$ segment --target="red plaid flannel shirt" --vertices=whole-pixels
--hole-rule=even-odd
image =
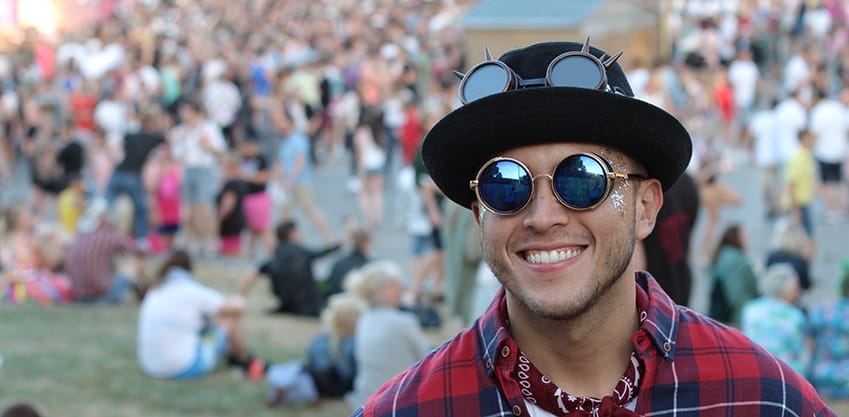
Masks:
[[[790,417],[837,416],[823,402],[809,383],[785,364],[738,332],[681,306],[675,305],[648,273],[637,272],[636,283],[648,296],[647,318],[632,338],[635,350],[645,365],[635,411],[642,416],[704,417],[709,416],[786,416]],[[504,377],[513,369],[518,349],[498,311],[504,308],[504,292],[502,289],[485,313],[469,328],[461,332],[417,364],[390,380],[352,416],[382,416],[524,416],[529,414],[518,383]]]

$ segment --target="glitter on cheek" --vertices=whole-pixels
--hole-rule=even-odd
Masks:
[[[609,199],[614,208],[623,216],[625,215],[625,206],[624,197],[630,186],[630,181],[626,180],[622,181],[614,181],[614,188],[609,195]],[[608,162],[615,172],[627,172],[627,167],[621,155],[619,155],[613,152],[608,148],[603,148],[601,156]]]
[[[623,194],[620,189],[622,187],[617,186],[611,194],[610,199],[613,205],[621,215],[625,215],[624,204],[624,198]]]

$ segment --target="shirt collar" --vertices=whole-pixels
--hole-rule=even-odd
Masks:
[[[191,281],[194,280],[192,274],[185,270],[185,269],[175,266],[170,267],[166,273],[164,280],[166,282]]]
[[[680,317],[679,306],[675,304],[650,274],[644,271],[637,271],[636,275],[637,291],[644,291],[648,298],[648,305],[645,310],[646,318],[641,324],[641,329],[649,334],[660,354],[670,361],[674,360],[675,351],[680,325],[679,321]]]
[[[648,334],[659,354],[670,361],[674,360],[676,341],[679,328],[679,308],[663,290],[656,281],[648,272],[637,271],[635,275],[635,282],[639,298],[647,297],[646,309],[640,308],[645,317],[640,317],[641,325],[640,330]],[[479,336],[484,360],[486,364],[488,373],[492,373],[501,348],[507,340],[512,339],[509,329],[509,319],[501,312],[506,312],[506,302],[505,291],[503,286],[496,294],[492,302],[477,322],[476,329]]]

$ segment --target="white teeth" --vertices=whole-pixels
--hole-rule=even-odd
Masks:
[[[577,249],[573,249],[571,250],[556,250],[536,252],[526,252],[525,259],[529,262],[535,264],[547,264],[561,261],[572,258],[578,255],[581,251]]]

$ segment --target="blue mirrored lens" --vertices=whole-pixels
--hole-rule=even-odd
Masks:
[[[467,75],[464,81],[462,94],[467,102],[471,102],[484,97],[504,91],[509,81],[509,74],[500,66],[496,64],[484,64],[474,69],[473,72]]]
[[[607,180],[603,166],[598,161],[587,155],[573,155],[563,160],[557,167],[554,174],[554,182],[556,191],[562,200],[571,207],[581,209],[590,207],[598,203],[605,195],[607,184]]]
[[[571,55],[562,59],[553,65],[549,75],[552,86],[565,87],[574,87],[592,89],[597,89],[603,78],[598,64],[588,57],[580,55]]]
[[[532,191],[532,183],[530,175],[523,167],[514,161],[503,160],[494,162],[485,168],[479,178],[478,188],[481,199],[494,210],[503,213],[514,213],[521,209],[530,198]]]

